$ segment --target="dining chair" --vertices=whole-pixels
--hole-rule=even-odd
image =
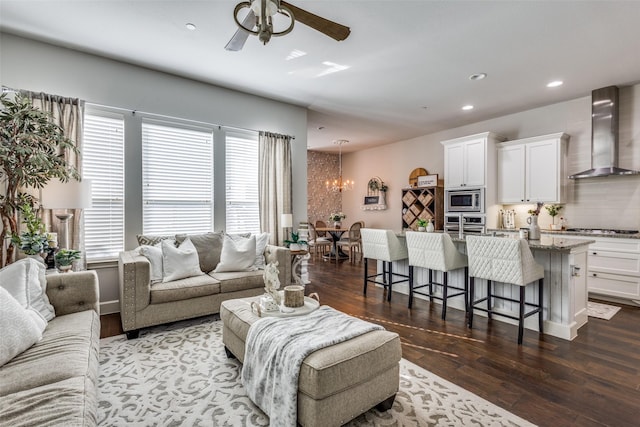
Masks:
[[[392,230],[361,228],[362,242],[362,251],[364,262],[364,285],[363,294],[366,295],[368,282],[380,285],[388,290],[387,301],[391,301],[392,286],[394,284],[408,281],[408,275],[393,272],[393,262],[404,260],[408,258],[406,243],[398,238]],[[370,275],[368,273],[368,259],[373,259],[382,261],[383,265],[383,272]],[[377,279],[382,277],[382,282]],[[401,279],[393,281],[397,277]]]
[[[309,235],[308,246],[313,249],[314,256],[317,255],[319,249],[321,252],[321,256],[328,252],[326,251],[331,250],[332,242],[329,238],[319,236],[315,226],[310,222],[308,224],[309,231]]]
[[[406,236],[409,264],[409,297],[408,308],[412,308],[414,293],[420,295],[428,297],[430,302],[434,298],[442,301],[442,320],[446,320],[447,302],[449,298],[464,295],[465,312],[468,310],[468,292],[467,288],[468,268],[467,256],[457,250],[450,236],[446,233],[431,233],[407,231]],[[462,287],[449,284],[449,272],[464,268],[464,283]],[[428,268],[428,282],[414,285],[414,267]],[[442,272],[442,281],[438,282],[434,280],[434,270]],[[434,285],[442,287],[442,294],[434,294]],[[418,290],[428,287],[428,291]]]
[[[315,224],[315,228],[326,228],[327,226],[327,225],[324,221],[320,220],[316,220]],[[326,231],[319,231],[317,235],[320,237],[326,237]]]
[[[518,344],[522,344],[525,318],[537,313],[539,333],[543,334],[543,291],[544,267],[536,262],[526,240],[500,237],[480,236],[468,235],[466,240],[469,268],[469,287],[470,297],[468,322],[470,329],[473,324],[473,313],[475,309],[486,312],[489,318],[496,315],[518,320]],[[519,298],[515,299],[503,294],[499,295],[493,293],[493,281],[519,286]],[[492,298],[518,303],[518,317],[501,311],[494,310]],[[538,281],[537,302],[525,302],[525,289],[527,285]],[[475,278],[487,280],[486,296],[475,300]],[[531,311],[525,313],[526,306],[534,307]],[[478,305],[486,301],[486,308]]]
[[[343,247],[347,247],[349,250],[349,259],[351,263],[355,263],[355,254],[360,253],[362,260],[362,250],[361,227],[361,222],[354,222],[350,227],[346,238],[338,241],[338,246]]]

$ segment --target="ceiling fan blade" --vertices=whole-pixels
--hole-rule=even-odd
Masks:
[[[248,39],[249,33],[240,28],[239,27],[225,47],[226,50],[231,51],[240,51],[243,47],[247,39]],[[242,22],[243,26],[249,28],[253,28],[255,25],[255,20],[256,18],[253,10],[249,9],[249,11]]]
[[[350,33],[350,28],[318,16],[297,7],[285,1],[281,1],[281,3],[289,8],[293,13],[296,21],[298,21],[338,41],[346,40]]]

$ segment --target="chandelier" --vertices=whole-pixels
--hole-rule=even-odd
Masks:
[[[326,186],[327,190],[335,192],[341,192],[344,190],[349,190],[353,189],[354,181],[350,180],[343,180],[342,173],[342,145],[350,142],[346,140],[337,140],[332,142],[339,146],[339,177],[331,181],[326,181]]]

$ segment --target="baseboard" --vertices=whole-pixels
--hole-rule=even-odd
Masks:
[[[114,301],[110,301],[102,302],[100,304],[100,315],[118,313],[120,312],[120,304],[119,300],[112,300]]]

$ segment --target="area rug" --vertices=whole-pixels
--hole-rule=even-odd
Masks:
[[[621,309],[621,307],[605,304],[588,301],[587,313],[589,317],[593,317],[602,319],[609,320]]]
[[[124,335],[102,339],[100,343],[100,372],[98,381],[99,399],[98,418],[101,426],[269,426],[269,419],[248,398],[240,382],[241,364],[236,360],[226,358],[222,341],[222,321],[209,317],[145,329],[137,340],[127,340]],[[509,412],[403,359],[400,364],[400,388],[391,411],[381,412],[373,409],[351,421],[347,426],[527,426],[534,425]]]

